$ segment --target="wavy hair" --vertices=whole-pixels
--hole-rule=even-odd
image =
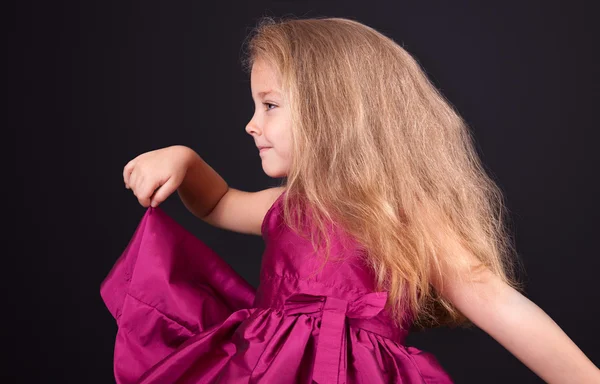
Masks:
[[[523,290],[516,278],[517,257],[507,224],[508,217],[501,190],[487,174],[476,152],[473,139],[466,123],[430,81],[415,59],[392,39],[364,24],[344,18],[278,19],[263,16],[247,39],[242,64],[248,73],[257,59],[266,60],[278,71],[292,116],[292,162],[284,183],[286,191],[283,201],[284,220],[296,232],[308,238],[297,219],[310,212],[310,239],[315,250],[325,244],[325,262],[329,259],[328,225],[334,222],[362,246],[364,262],[372,270],[377,289],[388,291],[387,309],[401,329],[409,312],[414,328],[430,328],[444,325],[469,327],[474,324],[435,289],[432,280],[443,282],[449,270],[455,278],[468,279],[474,277],[464,252],[470,252],[480,263],[478,267],[486,267],[516,290]]]

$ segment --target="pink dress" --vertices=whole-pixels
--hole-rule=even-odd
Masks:
[[[331,256],[347,255],[344,261],[329,262],[317,275],[308,276],[322,265],[312,252],[311,245],[282,224],[280,196],[266,214],[262,226],[265,247],[260,274],[260,285],[256,290],[205,244],[182,227],[159,208],[148,208],[127,247],[101,286],[101,296],[118,324],[114,355],[114,373],[118,383],[316,383],[320,384],[347,383],[453,383],[432,354],[404,344],[408,332],[393,325],[384,308],[387,292],[374,292],[372,278],[340,236],[335,236]]]

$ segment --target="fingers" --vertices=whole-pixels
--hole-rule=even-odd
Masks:
[[[173,193],[176,188],[176,182],[172,176],[159,188],[155,191],[153,196],[151,198],[151,206],[156,207],[164,201]]]
[[[135,195],[138,190],[138,186],[140,182],[140,173],[139,169],[135,168],[134,168],[129,177],[128,185],[130,190],[131,189],[134,193]]]
[[[141,205],[146,208],[150,206],[156,207],[168,198],[177,188],[183,179],[184,172],[167,172],[169,171],[156,172],[156,167],[152,161],[150,165],[145,161],[137,161],[140,155],[126,164],[123,169],[123,180],[126,188],[131,190],[136,197]],[[159,173],[166,174],[173,174],[166,180],[160,178]]]
[[[148,182],[144,176],[138,168],[134,168],[127,176],[126,188],[131,189],[133,193],[137,198],[140,204],[144,207],[148,207],[150,204],[150,200],[155,188],[159,185],[156,181],[153,186],[152,183]]]
[[[128,162],[125,166],[123,170],[123,177],[126,189],[130,189],[131,184],[130,181],[130,176],[133,170],[134,170],[135,162],[136,159],[132,159],[132,160]]]
[[[136,180],[135,189],[135,194],[140,204],[141,205],[146,208],[150,206],[151,198],[159,184],[157,180],[153,182],[151,179],[147,179],[142,176],[140,176],[139,180]]]

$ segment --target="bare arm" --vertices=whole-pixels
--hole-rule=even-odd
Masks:
[[[206,222],[216,227],[240,233],[256,235],[262,235],[261,229],[266,213],[273,204],[279,195],[284,191],[284,187],[274,187],[254,192],[242,191],[231,187],[227,192],[219,201],[210,214],[202,218]]]
[[[472,284],[466,283],[450,282],[445,288],[444,296],[451,300],[457,308],[475,324],[491,336],[547,383],[565,384],[570,383],[584,384],[600,383],[600,371],[549,316],[534,303],[505,283],[499,278],[487,270],[481,273],[481,280]]]
[[[248,192],[229,187],[225,180],[195,152],[189,148],[189,166],[183,181],[178,189],[178,193],[183,203],[189,211],[202,220],[216,227],[245,234],[262,235],[261,228],[266,213],[278,197],[284,191],[284,187],[275,187],[255,192]]]
[[[177,191],[185,207],[197,217],[202,219],[212,211],[219,201],[228,191],[229,187],[225,180],[211,167],[193,150],[189,148],[189,164],[187,172],[183,181]]]

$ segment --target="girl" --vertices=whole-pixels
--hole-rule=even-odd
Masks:
[[[124,168],[124,181],[147,210],[124,253],[102,285],[101,295],[118,323],[114,370],[118,383],[452,383],[451,379],[432,354],[404,344],[410,327],[479,326],[548,383],[600,383],[600,371],[547,315],[518,291],[522,290],[515,278],[516,258],[505,223],[505,211],[501,191],[485,173],[465,123],[428,80],[414,59],[395,42],[373,29],[355,21],[338,18],[275,21],[265,17],[250,37],[245,65],[250,72],[252,96],[257,108],[246,129],[259,149],[265,174],[285,180],[281,186],[251,193],[233,189],[190,148],[175,146],[145,153],[130,161]],[[260,273],[260,285],[256,291],[227,265],[218,255],[156,207],[176,190],[191,213],[219,228],[263,236],[266,246]]]

